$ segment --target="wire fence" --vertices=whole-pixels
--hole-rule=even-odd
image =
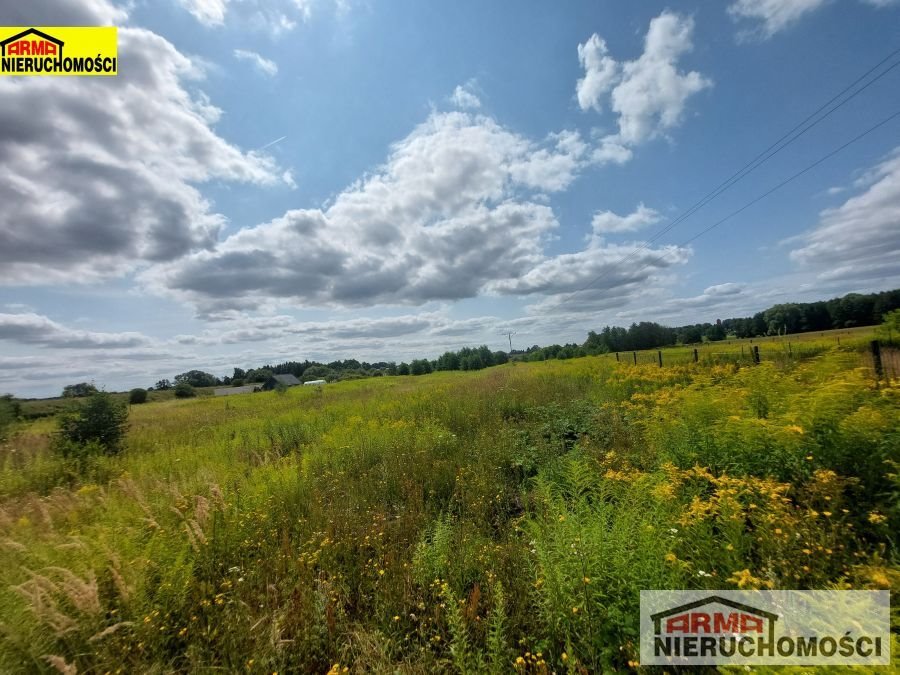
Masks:
[[[885,344],[879,341],[847,341],[842,345],[819,342],[764,341],[731,346],[725,345],[671,348],[667,349],[618,352],[608,354],[608,358],[614,358],[620,363],[636,365],[654,365],[661,367],[692,364],[711,365],[729,364],[752,365],[764,362],[772,362],[781,366],[813,358],[836,349],[847,362],[847,366],[866,369],[874,380],[900,381],[900,350],[892,343]]]

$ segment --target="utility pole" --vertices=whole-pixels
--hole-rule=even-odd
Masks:
[[[508,337],[509,343],[509,349],[510,355],[512,352],[512,346],[511,339],[513,335],[516,335],[516,332],[506,332],[501,334],[504,335]]]

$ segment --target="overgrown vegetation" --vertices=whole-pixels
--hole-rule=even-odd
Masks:
[[[142,404],[146,402],[148,398],[148,393],[146,389],[140,388],[134,388],[129,393],[129,403],[133,405],[138,404]]]
[[[71,408],[59,416],[59,430],[55,442],[56,450],[64,456],[81,456],[93,454],[116,454],[122,449],[122,445],[127,429],[128,412],[124,405],[106,392],[97,392],[92,395],[82,404]]]
[[[150,672],[220,670],[232,672],[592,672],[635,666],[640,588],[899,588],[895,533],[900,530],[900,386],[875,382],[855,351],[827,343],[814,358],[753,365],[703,363],[664,367],[616,363],[614,356],[510,364],[473,373],[440,372],[421,378],[386,377],[246,396],[171,401],[133,408],[124,452],[104,459],[104,477],[84,476],[62,490],[52,478],[60,469],[46,450],[51,425],[41,419],[18,433],[4,449],[0,511],[0,671],[15,672],[68,664],[84,672]]]

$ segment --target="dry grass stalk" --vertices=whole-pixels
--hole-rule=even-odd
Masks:
[[[50,567],[46,569],[57,573],[63,578],[56,585],[58,591],[62,593],[76,609],[85,614],[92,615],[99,615],[103,610],[99,598],[99,590],[97,581],[93,572],[89,572],[86,578],[82,579],[70,570],[60,567]]]
[[[155,529],[162,529],[159,525],[135,482],[131,478],[123,477],[118,480],[121,489],[137,503],[145,515],[145,521]]]
[[[93,642],[104,638],[116,632],[121,628],[132,626],[134,622],[128,621],[123,621],[108,627],[102,631],[90,637],[88,641]]]
[[[78,671],[76,664],[68,664],[63,657],[52,655],[44,655],[42,658],[59,672],[65,675],[77,675]]]
[[[56,585],[49,579],[35,573],[28,571],[32,578],[17,586],[13,586],[12,590],[21,596],[29,609],[37,618],[40,622],[49,627],[56,637],[61,637],[77,628],[77,622],[60,610],[55,595],[57,591]]]

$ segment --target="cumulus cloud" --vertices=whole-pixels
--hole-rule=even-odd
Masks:
[[[592,220],[594,234],[631,232],[656,223],[660,221],[662,217],[657,210],[647,207],[640,202],[633,213],[622,216],[608,210],[595,213]]]
[[[736,0],[728,9],[729,15],[738,20],[749,20],[758,24],[755,30],[743,32],[742,37],[751,37],[755,35],[765,38],[769,38],[797,21],[804,16],[824,6],[827,0]]]
[[[306,23],[311,17],[314,4],[331,5],[338,16],[342,15],[349,11],[351,4],[350,0],[336,0],[318,3],[314,0],[177,0],[180,5],[202,24],[209,27],[220,27],[227,23],[238,23],[259,30],[264,30],[276,37],[295,28],[298,20]]]
[[[584,299],[616,291],[615,304],[622,305],[627,303],[630,295],[636,285],[647,284],[662,270],[687,262],[691,253],[690,249],[674,246],[666,246],[658,248],[636,248],[634,243],[618,245],[594,240],[584,251],[548,257],[519,278],[496,281],[491,288],[500,293],[520,295],[538,294],[552,296],[566,295],[577,292],[584,293]],[[548,307],[554,305],[554,300],[542,306]]]
[[[793,25],[802,18],[825,6],[830,0],[736,0],[728,7],[728,12],[736,21],[749,22],[753,27],[741,31],[737,36],[741,39],[767,39]],[[900,0],[860,0],[864,4],[881,9],[900,5]]]
[[[265,58],[255,52],[242,49],[235,49],[233,52],[234,56],[239,60],[248,62],[261,73],[270,77],[276,75],[278,71],[278,65],[273,61]]]
[[[637,60],[625,63],[622,68],[622,81],[612,90],[612,109],[618,114],[619,136],[625,144],[638,144],[680,124],[687,99],[711,85],[711,80],[694,71],[685,73],[678,70],[677,61],[685,53],[692,49],[693,20],[667,12],[652,20],[645,41],[644,53]]]
[[[608,49],[605,41],[595,33],[583,44],[578,45],[578,59],[585,71],[585,77],[578,80],[576,87],[576,93],[579,104],[582,110],[592,108],[598,111],[602,110],[601,99],[613,88],[620,76],[620,67],[617,61],[608,55]]]
[[[229,0],[178,0],[181,5],[189,12],[202,24],[212,26],[223,25]]]
[[[845,279],[858,281],[880,279],[886,281],[900,277],[900,146],[866,175],[864,191],[848,199],[840,206],[821,212],[818,226],[800,238],[800,246],[791,251],[790,258],[805,268],[817,271],[821,280]]]
[[[40,346],[60,348],[105,349],[139,347],[149,343],[149,338],[135,332],[107,333],[86,331],[69,328],[52,320],[45,316],[33,313],[20,313],[18,314],[0,314],[0,339],[16,342],[29,346]]]
[[[238,231],[210,251],[202,251],[149,272],[145,278],[150,285],[197,304],[205,315],[252,308],[272,297],[300,306],[362,306],[374,304],[419,304],[433,300],[456,300],[477,295],[496,279],[516,278],[543,260],[543,241],[559,225],[551,209],[529,195],[566,189],[586,160],[587,146],[576,132],[557,133],[538,143],[505,129],[490,118],[462,112],[434,113],[409,136],[393,146],[386,164],[339,194],[326,209],[293,210],[263,225]]]
[[[455,89],[450,98],[451,102],[458,108],[471,110],[480,108],[482,104],[479,98],[473,90],[474,86],[474,82],[470,82],[465,85],[458,85]]]
[[[88,281],[132,270],[137,262],[170,260],[194,250],[212,247],[224,220],[201,195],[195,185],[217,179],[267,185],[279,183],[283,172],[268,155],[242,151],[216,134],[212,126],[222,113],[203,96],[189,90],[204,74],[165,39],[145,29],[119,28],[120,75],[115,78],[1,78],[0,86],[0,163],[15,168],[0,185],[0,271],[0,281],[8,283],[43,283],[61,280]],[[95,1],[86,16],[101,15],[104,5]],[[116,15],[107,7],[105,16]]]
[[[0,6],[0,18],[4,25],[13,26],[38,25],[65,26],[118,25],[127,19],[127,11],[106,0],[77,0],[69,2],[60,2],[60,0],[30,0],[26,2],[8,2]]]
[[[651,20],[644,42],[644,51],[637,59],[620,63],[610,56],[605,42],[595,32],[587,42],[578,45],[578,56],[586,75],[576,84],[576,95],[581,108],[600,111],[608,97],[610,109],[617,115],[618,133],[603,138],[595,153],[596,159],[622,162],[630,159],[630,148],[662,134],[680,125],[688,98],[712,85],[712,80],[695,71],[685,72],[678,69],[678,60],[693,48],[692,37],[694,24],[691,18],[666,11]]]

